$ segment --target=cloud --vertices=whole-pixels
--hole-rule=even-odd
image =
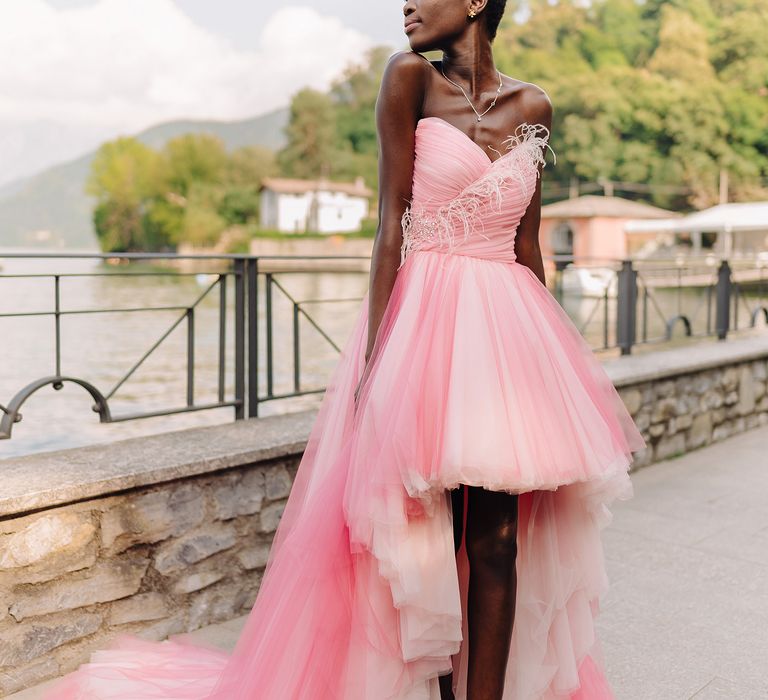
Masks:
[[[75,127],[136,131],[153,123],[181,117],[231,119],[248,117],[287,104],[292,94],[306,84],[322,90],[350,62],[358,62],[373,41],[362,33],[345,26],[338,18],[325,16],[308,7],[290,6],[277,9],[261,27],[254,26],[254,49],[242,51],[194,22],[170,0],[102,0],[92,5],[57,10],[42,0],[0,0],[0,44],[3,48],[3,59],[0,63],[0,122],[9,125],[49,120]]]

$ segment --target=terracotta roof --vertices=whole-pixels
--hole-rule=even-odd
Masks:
[[[358,177],[355,182],[337,182],[321,178],[316,180],[284,178],[269,178],[262,178],[261,189],[268,189],[278,193],[293,194],[303,194],[308,192],[321,190],[333,192],[341,192],[352,196],[371,197],[374,191],[365,186],[362,177]]]
[[[614,196],[584,195],[575,198],[567,199],[542,206],[541,211],[542,218],[585,218],[598,217],[646,219],[668,218],[682,216],[678,213],[643,203]]]

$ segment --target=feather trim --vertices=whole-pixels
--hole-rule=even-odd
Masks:
[[[512,187],[512,182],[517,180],[528,199],[534,192],[529,190],[530,176],[539,177],[538,165],[546,166],[546,148],[550,149],[556,164],[556,154],[548,144],[549,130],[544,125],[523,123],[504,142],[507,152],[494,161],[489,161],[489,165],[484,174],[471,183],[446,205],[431,213],[420,207],[415,212],[412,204],[407,207],[401,218],[403,234],[399,270],[403,265],[408,255],[418,249],[426,242],[438,242],[450,252],[457,246],[456,231],[464,231],[460,242],[465,242],[470,235],[476,231],[478,222],[482,225],[481,210],[489,205],[497,212],[501,207],[503,199],[502,193]],[[537,135],[537,130],[543,130],[544,135]],[[488,239],[480,230],[479,235]]]

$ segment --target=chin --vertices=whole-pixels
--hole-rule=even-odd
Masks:
[[[415,37],[408,37],[411,50],[415,52],[423,53],[437,49],[433,42],[429,42],[419,39]]]
[[[434,35],[428,36],[429,33],[426,26],[422,23],[411,32],[406,34],[411,50],[420,53],[435,50],[437,47]]]

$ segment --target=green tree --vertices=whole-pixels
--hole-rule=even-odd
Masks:
[[[258,186],[263,178],[269,176],[277,174],[277,165],[274,152],[260,146],[247,146],[236,149],[229,155],[226,166],[224,180],[230,183],[244,186],[253,185]]]
[[[202,182],[196,182],[191,185],[187,202],[184,220],[180,238],[186,242],[198,246],[210,246],[215,244],[227,226],[226,220],[218,214],[224,194],[224,188]]]
[[[192,183],[213,183],[221,180],[227,164],[227,153],[223,142],[216,136],[204,134],[186,134],[170,140],[163,150],[168,190],[186,198]]]
[[[362,64],[350,66],[334,83],[330,92],[336,106],[336,121],[337,143],[340,148],[361,154],[377,155],[377,134],[375,120],[375,105],[383,72],[391,51],[388,47],[378,46],[368,51]]]
[[[97,202],[94,212],[94,223],[97,235],[104,250],[115,252],[141,251],[166,246],[170,241],[158,232],[146,236],[145,221],[153,199],[158,193],[162,176],[161,160],[157,153],[133,138],[122,137],[101,146],[94,158],[86,185],[86,191],[95,197]]]
[[[256,223],[259,219],[260,185],[264,177],[276,175],[278,171],[275,154],[267,149],[259,146],[248,146],[237,149],[231,153],[227,163],[225,178],[228,188],[220,204],[218,213],[229,225]]]
[[[313,178],[330,175],[332,159],[336,143],[334,109],[332,100],[328,95],[306,87],[295,95],[291,102],[289,121],[286,131],[288,139],[286,146],[278,153],[278,162],[283,173],[291,177],[306,178]]]
[[[118,139],[102,146],[94,160],[88,184],[89,192],[97,197],[94,220],[103,250],[109,251],[146,251],[167,249],[184,242],[200,245],[214,245],[227,227],[248,225],[258,219],[258,188],[263,177],[276,171],[274,155],[265,149],[257,147],[243,147],[228,154],[220,140],[205,134],[188,134],[169,141],[159,153],[130,138]]]
[[[552,145],[558,154],[557,178],[567,181],[572,177],[593,182],[601,177],[658,186],[649,197],[654,203],[668,207],[707,206],[718,202],[718,179],[722,169],[729,170],[730,197],[734,200],[768,196],[761,182],[768,174],[768,44],[762,38],[768,34],[766,0],[598,0],[588,5],[565,1],[535,0],[524,23],[504,22],[493,49],[501,69],[511,75],[540,85],[549,95],[555,108]],[[669,186],[690,188],[686,197],[670,193]]]
[[[705,29],[689,14],[668,4],[662,7],[658,46],[648,62],[647,69],[669,78],[676,78],[700,85],[705,82],[712,82],[715,73],[709,58],[710,50]]]

